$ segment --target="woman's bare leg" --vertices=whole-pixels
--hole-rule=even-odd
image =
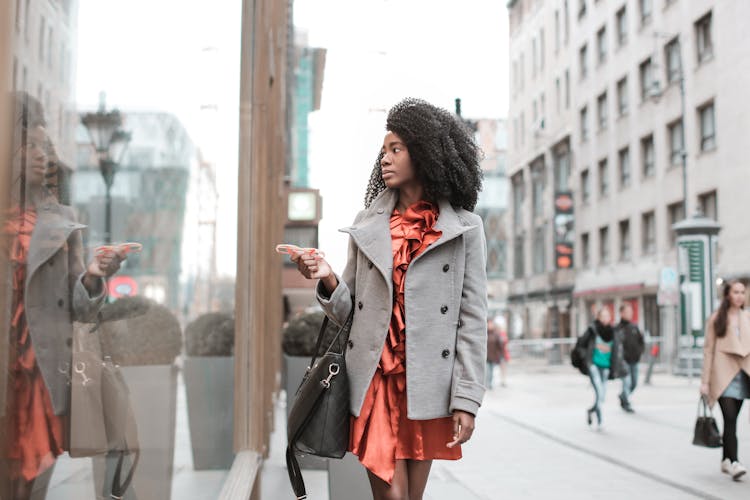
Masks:
[[[409,500],[422,500],[423,495],[425,490],[432,464],[432,460],[419,461],[417,460],[408,460],[407,463]]]
[[[367,472],[370,482],[374,500],[411,500],[409,493],[409,478],[406,460],[396,460],[393,479],[391,485],[379,478],[368,470]]]

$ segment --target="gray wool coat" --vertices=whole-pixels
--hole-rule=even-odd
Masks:
[[[100,284],[101,294],[92,298],[82,282],[85,269],[81,230],[87,226],[75,222],[73,209],[49,200],[38,206],[36,224],[32,234],[27,261],[24,303],[31,341],[42,376],[50,395],[55,415],[68,414],[70,406],[70,372],[71,368],[73,321],[94,322],[106,295],[103,279]],[[12,296],[12,285],[9,281],[6,285],[6,297]],[[8,300],[3,306],[11,307]],[[10,272],[7,277],[12,280]]]
[[[449,416],[456,409],[476,415],[483,399],[486,352],[487,285],[486,280],[486,245],[481,217],[465,210],[453,208],[447,201],[441,201],[435,229],[442,231],[440,238],[410,262],[405,279],[407,412],[410,419],[423,420]],[[365,210],[358,214],[352,226],[340,230],[350,235],[348,262],[337,287],[329,296],[321,282],[317,285],[317,299],[331,320],[340,325],[345,322],[353,304],[355,308],[346,357],[350,386],[351,413],[358,417],[385,344],[393,307],[392,254],[389,220],[398,198],[397,191],[387,189]]]

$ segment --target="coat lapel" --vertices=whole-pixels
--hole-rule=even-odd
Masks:
[[[45,203],[39,207],[36,224],[32,234],[27,262],[27,282],[29,282],[36,270],[66,244],[68,238],[73,230],[85,228],[86,226],[72,221],[63,214],[60,205],[55,203]]]
[[[434,228],[442,233],[438,240],[428,247],[419,255],[414,260],[414,261],[443,244],[450,241],[476,226],[474,225],[465,225],[458,216],[455,210],[447,200],[444,199],[439,202],[439,216]]]
[[[750,319],[742,312],[739,317],[740,327],[740,337],[738,338],[735,332],[737,320],[730,318],[727,325],[727,331],[723,338],[718,339],[718,346],[721,351],[726,353],[733,354],[743,357],[750,355]]]

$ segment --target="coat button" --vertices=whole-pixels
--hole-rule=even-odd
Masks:
[[[444,273],[445,272],[449,272],[448,271],[450,268],[449,264],[445,264],[442,269]]]
[[[63,307],[64,305],[64,301],[63,299],[59,299],[57,303],[59,307]]]
[[[444,349],[441,354],[441,356],[445,359],[447,359],[449,357],[450,353],[451,352],[447,349]]]
[[[457,325],[459,329],[460,328],[463,326],[463,322],[460,318]]]
[[[353,347],[353,342],[352,340],[348,340],[347,344],[349,349],[352,349]]]
[[[379,208],[378,210],[377,208],[377,213],[380,214],[384,213],[384,209],[383,208]]]
[[[360,300],[358,303],[358,309],[361,310],[362,310],[363,306],[363,304]]]
[[[372,269],[374,265],[371,261],[369,262],[368,263],[368,268],[371,269]]]
[[[443,305],[440,309],[440,310],[442,314],[446,314],[448,310],[448,306],[447,305]]]
[[[48,265],[51,266],[53,266],[54,262],[54,259],[52,258],[50,258],[49,262],[48,260]]]

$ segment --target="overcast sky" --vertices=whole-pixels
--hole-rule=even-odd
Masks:
[[[465,0],[461,2],[442,0],[295,0],[294,24],[308,32],[309,45],[328,48],[321,110],[310,116],[310,153],[311,183],[322,191],[325,217],[321,224],[320,245],[336,270],[341,270],[346,256],[346,238],[335,230],[350,224],[362,203],[366,182],[384,133],[385,110],[405,96],[420,97],[452,110],[455,97],[461,97],[464,117],[505,118],[508,105],[508,37],[507,14],[504,0]],[[143,109],[170,112],[178,116],[197,145],[216,163],[220,197],[218,246],[220,274],[233,274],[236,239],[237,100],[239,88],[240,0],[209,1],[205,0],[80,0],[78,40],[77,97],[79,108],[96,106],[99,90],[106,90],[108,104],[123,109]],[[210,121],[200,110],[202,104],[216,104],[219,111]],[[207,56],[206,47],[218,49]]]

